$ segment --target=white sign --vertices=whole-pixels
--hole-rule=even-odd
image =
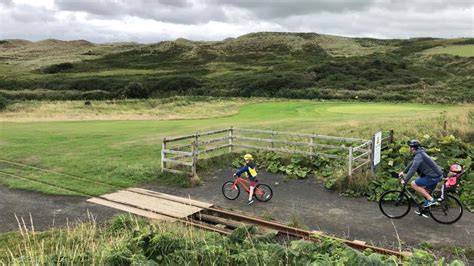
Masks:
[[[373,152],[372,150],[373,158],[373,166],[375,166],[380,163],[381,155],[382,137],[382,132],[380,131],[381,132],[376,132],[373,137]]]

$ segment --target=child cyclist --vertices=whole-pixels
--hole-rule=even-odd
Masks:
[[[254,202],[253,199],[254,190],[258,181],[257,177],[256,166],[253,161],[253,158],[251,154],[244,154],[244,159],[246,163],[247,164],[234,174],[234,177],[239,177],[244,173],[246,173],[248,177],[250,185],[250,190],[249,194],[248,205],[250,205]]]

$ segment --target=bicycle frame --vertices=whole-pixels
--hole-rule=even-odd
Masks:
[[[419,197],[418,198],[417,194],[413,194],[406,186],[408,185],[405,185],[407,184],[403,185],[402,189],[402,193],[406,193],[410,200],[414,203],[419,206],[420,204],[416,201]]]
[[[249,194],[250,192],[250,184],[247,180],[240,177],[236,177],[235,182],[234,180],[233,186],[237,186],[239,183]],[[256,194],[261,195],[262,193],[265,194],[265,193],[261,191],[261,189],[255,187],[254,192]]]
[[[394,219],[398,219],[404,217],[409,211],[411,206],[416,206],[420,212],[415,212],[420,215],[424,214],[428,214],[437,222],[443,224],[451,224],[457,221],[462,217],[463,211],[462,203],[454,195],[447,195],[444,197],[440,198],[434,193],[438,190],[434,190],[427,192],[436,198],[436,203],[426,208],[423,206],[423,202],[419,201],[422,197],[410,190],[406,182],[402,185],[400,190],[389,190],[383,193],[379,200],[379,207],[383,214],[388,217]],[[393,214],[391,207],[397,207],[401,206],[402,211],[397,214]]]
[[[410,200],[414,203],[419,207],[420,207],[421,203],[419,203],[418,204],[417,199],[421,199],[420,198],[424,200],[424,198],[418,195],[416,192],[414,193],[407,188],[408,182],[406,182],[403,186],[401,191],[403,192],[401,193],[406,193]],[[435,190],[434,188],[431,192],[429,190],[428,192],[431,196]],[[438,184],[444,181],[443,180],[443,179],[438,183]]]
[[[233,185],[233,186],[237,186],[237,184],[239,184],[248,192],[250,192],[250,185],[249,181],[246,180],[240,177],[237,177],[234,182]]]

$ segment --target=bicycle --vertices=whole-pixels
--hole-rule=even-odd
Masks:
[[[394,219],[399,219],[407,215],[411,208],[411,203],[415,203],[418,207],[421,215],[421,213],[429,214],[430,217],[437,222],[443,224],[451,224],[457,222],[461,217],[463,213],[463,207],[460,201],[453,195],[445,193],[444,198],[436,198],[437,202],[426,209],[422,205],[423,202],[417,204],[417,196],[415,196],[406,188],[408,181],[403,186],[401,190],[390,190],[383,193],[380,198],[379,203],[379,207],[382,213],[389,218]],[[434,190],[432,196],[441,191]],[[444,181],[443,178],[440,182]]]
[[[230,200],[234,200],[238,198],[240,194],[240,187],[243,187],[249,194],[250,190],[250,184],[247,180],[237,176],[234,181],[228,181],[223,184],[222,190],[224,197]],[[273,194],[271,187],[265,184],[258,184],[254,190],[254,196],[258,201],[265,202],[269,201],[272,198]]]

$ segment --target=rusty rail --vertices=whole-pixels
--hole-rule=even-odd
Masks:
[[[206,214],[228,219],[249,224],[253,224],[278,231],[279,234],[287,235],[312,241],[320,241],[315,235],[323,235],[323,232],[317,231],[310,231],[288,226],[280,223],[266,220],[233,212],[227,210],[214,207],[210,207],[208,208],[194,205],[191,203],[187,205],[201,207]],[[365,244],[365,242],[357,240],[350,240],[342,239],[330,236],[324,236],[338,240],[351,247],[360,250],[371,249],[375,252],[386,255],[393,255],[402,259],[411,253],[408,252],[401,252],[383,248]],[[134,189],[133,192],[144,195],[152,196],[160,198],[160,193],[143,193]],[[212,228],[202,228],[204,229],[219,232],[211,227]],[[192,223],[193,219],[190,219],[187,224],[193,225]],[[183,202],[167,198],[167,200],[178,202]],[[198,213],[194,215],[200,215]]]

